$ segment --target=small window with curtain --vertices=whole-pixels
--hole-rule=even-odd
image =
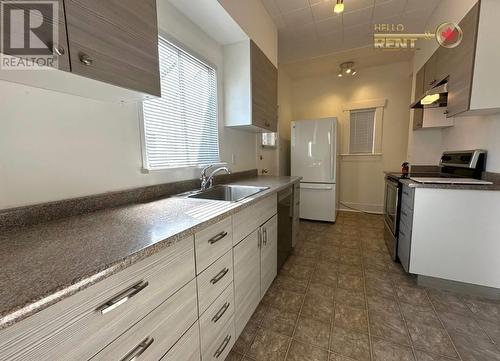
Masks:
[[[149,100],[143,102],[143,148],[144,168],[148,170],[159,170],[175,168],[202,166],[219,162],[218,124],[217,119],[217,88],[216,71],[209,65],[166,40],[160,36],[159,41],[159,55],[162,97]]]
[[[375,118],[376,108],[371,109],[353,110],[350,113],[349,154],[370,154],[374,153],[375,143]]]

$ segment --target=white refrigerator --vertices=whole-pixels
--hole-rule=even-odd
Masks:
[[[336,118],[317,119],[293,121],[291,127],[291,175],[303,177],[300,186],[300,218],[311,220],[335,222],[338,208],[338,188],[337,184],[338,174],[338,123]]]

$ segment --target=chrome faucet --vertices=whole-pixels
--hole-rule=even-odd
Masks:
[[[210,165],[202,169],[200,180],[201,180],[201,190],[206,190],[212,187],[213,183],[213,179],[215,175],[223,171],[227,173],[227,174],[231,174],[231,172],[229,168],[224,166],[223,167],[219,167],[212,171],[209,176],[207,176],[207,172],[209,169],[213,167],[213,165]]]

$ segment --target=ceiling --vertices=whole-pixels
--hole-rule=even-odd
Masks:
[[[279,32],[279,63],[288,63],[322,56],[351,49],[369,46],[373,45],[374,24],[405,24],[405,32],[423,32],[430,17],[439,3],[439,0],[344,0],[345,10],[343,14],[338,15],[332,11],[336,0],[261,0],[276,24]]]

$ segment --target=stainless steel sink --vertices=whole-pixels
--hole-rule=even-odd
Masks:
[[[254,195],[265,190],[269,189],[269,187],[246,186],[240,185],[219,185],[208,189],[204,191],[200,191],[194,194],[189,195],[188,198],[208,199],[213,200],[225,201],[232,202],[237,202],[246,198]]]

